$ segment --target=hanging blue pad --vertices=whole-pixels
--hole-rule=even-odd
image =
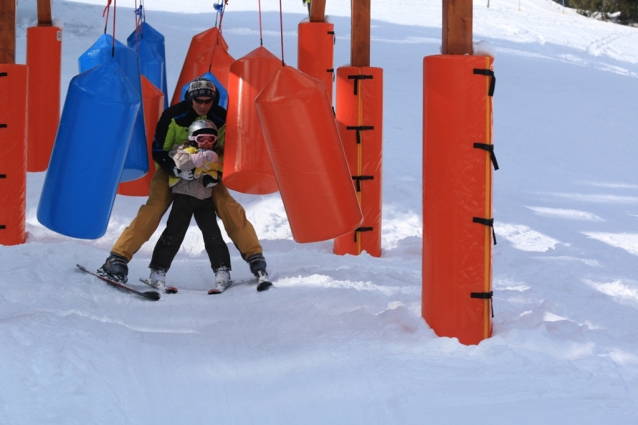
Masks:
[[[168,109],[168,102],[167,81],[165,45],[165,40],[164,36],[150,25],[144,22],[138,27],[138,31],[133,31],[127,39],[127,46],[136,51],[136,40],[142,40],[149,44],[162,59],[163,63],[163,71],[164,79],[161,86],[156,85],[164,94],[164,107]],[[143,61],[143,59],[140,51],[140,60]],[[143,71],[141,72],[150,80],[150,79]]]
[[[111,60],[76,76],[70,82],[38,207],[37,218],[46,227],[60,234],[81,239],[97,239],[105,234],[132,136],[136,117],[141,107],[141,99],[116,61]]]
[[[140,61],[137,53],[116,40],[115,45],[115,54],[113,58],[113,39],[111,35],[103,34],[92,47],[80,56],[79,61],[80,73],[84,72],[96,66],[114,59],[118,64],[142,100]],[[121,182],[131,181],[139,178],[146,174],[149,169],[146,133],[144,119],[143,104],[142,102],[135,120],[135,125],[124,168],[120,177]],[[104,118],[98,114],[93,117],[93,121]]]
[[[219,106],[227,110],[228,104],[228,94],[227,90],[211,72],[207,72],[199,77],[201,78],[205,78],[209,80],[214,83],[219,92],[220,96],[219,102]],[[184,100],[190,82],[185,85],[182,88],[180,97],[180,101]]]
[[[164,83],[165,78],[164,71],[164,63],[161,57],[157,53],[148,43],[142,40],[138,44],[138,53],[140,61],[141,73],[156,87],[160,90]]]

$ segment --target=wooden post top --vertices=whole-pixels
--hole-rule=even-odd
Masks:
[[[0,0],[0,63],[5,64],[15,64],[16,32],[16,0]]]
[[[443,0],[442,44],[441,53],[456,55],[473,54],[473,49],[472,40],[473,0]]]
[[[38,22],[38,26],[51,26],[52,24],[51,0],[37,0]]]
[[[325,6],[326,0],[312,0],[310,4],[310,22],[325,22]]]
[[[370,66],[370,36],[371,14],[371,0],[352,0],[351,46],[351,59],[350,66],[365,67]]]

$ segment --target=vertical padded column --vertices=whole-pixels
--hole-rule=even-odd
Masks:
[[[142,178],[127,182],[119,183],[117,194],[132,196],[148,196],[150,192],[150,183],[155,172],[156,168],[152,156],[152,147],[156,126],[164,109],[164,96],[163,92],[146,78],[142,75],[142,100],[144,104],[144,120],[146,129],[149,165],[149,170]]]
[[[26,60],[28,68],[28,90],[29,96],[28,107],[27,146],[27,171],[32,172],[39,172],[47,169],[60,118],[60,103],[62,30],[54,26],[39,26],[27,28],[27,49]]]
[[[227,91],[229,87],[229,80],[230,68],[235,60],[220,44],[207,50],[195,59],[193,67],[194,78],[208,72],[212,73]]]
[[[298,69],[303,72],[323,82],[327,90],[330,103],[332,105],[333,98],[334,64],[334,45],[335,41],[334,28],[334,24],[329,22],[311,22],[307,19],[299,23],[298,28]]]
[[[255,105],[255,99],[278,69],[282,67],[281,61],[264,47],[259,47],[233,63],[230,74],[229,83],[229,101],[224,148],[224,155],[223,182],[230,189],[249,194],[267,194],[279,191],[271,160]]]
[[[263,89],[255,101],[257,110],[274,169],[294,240],[301,243],[323,241],[351,232],[361,224],[362,216],[353,186],[334,117],[323,83],[292,67],[286,66],[279,69]]]
[[[4,99],[0,103],[0,139],[3,145],[3,154],[0,160],[0,221],[0,245],[17,245],[26,242],[25,222],[26,196],[27,148],[25,141],[27,137],[27,66],[14,64],[0,64],[0,99]]]
[[[336,117],[351,175],[364,218],[362,225],[352,233],[335,239],[333,253],[341,255],[348,254],[359,255],[363,250],[378,258],[381,254],[382,171],[383,98],[383,72],[382,68],[364,67],[340,67],[337,71],[337,92]]]
[[[438,336],[457,337],[462,344],[476,344],[491,336],[492,256],[493,235],[492,222],[492,121],[493,59],[483,56],[440,55],[425,57],[424,62],[423,135],[423,212],[422,315]]]

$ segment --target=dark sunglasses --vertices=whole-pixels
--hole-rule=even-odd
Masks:
[[[193,101],[199,104],[209,104],[213,102],[213,100],[212,98],[204,100],[205,99],[193,98]]]

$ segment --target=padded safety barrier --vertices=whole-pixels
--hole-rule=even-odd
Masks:
[[[193,36],[183,64],[181,72],[171,101],[171,106],[179,102],[182,87],[196,77],[194,70],[195,60],[209,49],[218,45],[227,50],[228,46],[221,33],[218,28],[214,27],[203,32]]]
[[[149,81],[146,77],[142,76],[142,97],[144,104],[144,110],[148,152],[149,168],[149,172],[139,179],[119,184],[117,193],[122,195],[133,196],[148,196],[150,192],[150,183],[156,169],[152,156],[152,147],[156,126],[164,109],[164,95],[162,91]]]
[[[113,57],[113,39],[111,35],[103,34],[87,51],[80,56],[79,61],[80,72],[84,72],[98,65],[115,60],[129,80],[138,95],[140,107],[135,118],[135,125],[130,142],[121,136],[112,133],[113,138],[109,143],[121,143],[129,146],[124,167],[121,174],[120,181],[125,182],[140,178],[148,172],[149,166],[147,152],[147,142],[142,101],[141,76],[139,56],[132,50],[119,41],[115,40],[115,53]],[[100,121],[106,119],[103,115],[97,114],[92,117],[92,121]],[[66,102],[72,99],[67,96]],[[89,128],[89,122],[84,124]],[[88,120],[88,115],[83,117]],[[106,81],[101,83],[106,84]]]
[[[438,336],[457,337],[462,344],[476,344],[492,335],[492,247],[493,243],[492,192],[492,156],[489,149],[478,148],[474,145],[492,145],[492,125],[493,59],[483,56],[440,55],[424,57],[423,144],[423,209],[422,316]]]
[[[229,101],[224,148],[224,158],[223,181],[228,188],[244,193],[253,194],[268,194],[278,191],[278,187],[270,158],[255,105],[255,99],[277,70],[282,67],[282,62],[264,47],[259,47],[233,63],[230,70],[229,85]]]
[[[339,131],[350,170],[352,179],[363,214],[364,220],[361,226],[352,233],[335,239],[334,244],[334,253],[341,255],[348,254],[359,255],[363,250],[372,256],[381,257],[382,194],[382,146],[383,124],[383,72],[382,68],[366,67],[340,67],[337,71],[337,84],[336,117]]]
[[[163,62],[162,69],[163,80],[160,86],[157,82],[147,76],[164,94],[164,108],[168,107],[167,81],[165,44],[165,37],[144,20],[137,30],[132,32],[127,39],[127,46],[132,49],[136,50],[137,41],[143,41],[153,49],[161,58]],[[143,63],[141,63],[142,67],[142,74],[146,76]],[[142,56],[140,53],[140,61],[143,62]]]
[[[328,240],[351,232],[361,224],[363,218],[358,202],[330,103],[323,83],[290,66],[286,66],[278,69],[259,95],[255,102],[287,215],[294,240],[301,243]]]
[[[27,137],[27,172],[41,172],[47,169],[59,122],[60,110],[61,62],[62,29],[54,26],[37,26],[27,28],[27,49],[26,60],[28,68],[28,90],[29,98],[28,102]]]
[[[74,77],[70,83],[48,169],[42,190],[37,215],[38,221],[51,230],[67,236],[84,239],[97,239],[105,234],[135,123],[141,104],[140,97],[118,64],[113,59]]]
[[[25,142],[27,137],[27,66],[15,64],[0,64],[0,99],[12,99],[8,101],[0,101],[0,139],[3,145],[3,159],[0,164],[0,245],[16,245],[24,243],[27,237],[25,230],[27,155],[27,147]]]
[[[208,72],[212,73],[227,91],[229,86],[228,84],[230,69],[235,60],[227,51],[220,46],[215,46],[198,56],[195,60],[193,68],[193,78]]]
[[[298,24],[298,69],[307,74],[322,81],[325,85],[328,93],[330,103],[332,106],[335,71],[334,68],[334,47],[335,41],[334,24],[330,22],[310,22],[307,18]]]

